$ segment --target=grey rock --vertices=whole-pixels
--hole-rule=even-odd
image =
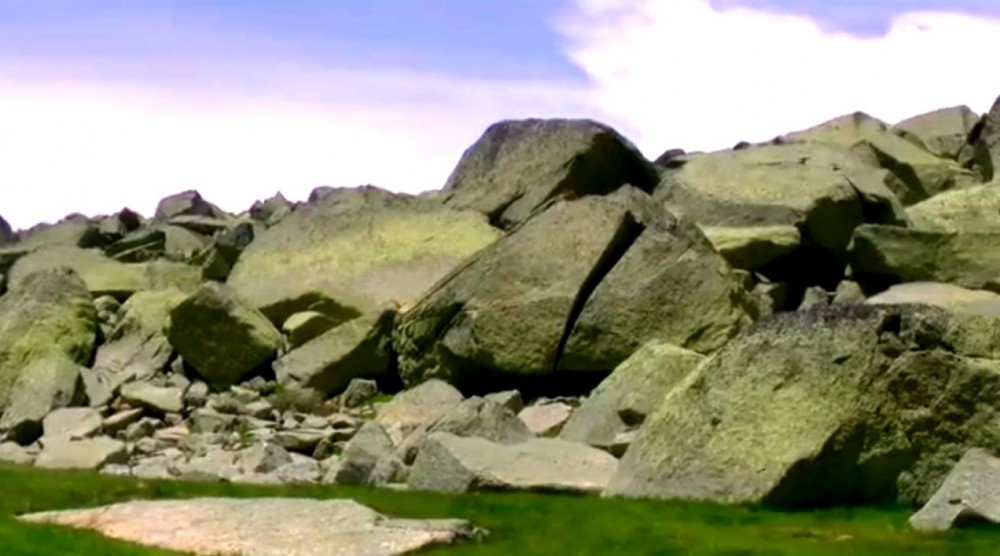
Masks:
[[[331,435],[332,431],[328,429],[296,429],[277,432],[273,439],[275,443],[289,451],[303,453],[312,453],[318,444]]]
[[[0,445],[0,462],[18,465],[29,465],[34,462],[35,456],[27,449],[14,442],[2,442]]]
[[[340,459],[340,464],[334,476],[334,482],[338,484],[368,485],[373,471],[379,460],[392,454],[395,448],[394,443],[382,426],[374,422],[367,422],[349,442]]]
[[[133,405],[140,406],[161,414],[182,412],[184,408],[183,397],[183,390],[173,387],[160,387],[145,383],[129,383],[121,387],[120,394],[123,400]]]
[[[274,476],[283,484],[315,484],[320,481],[322,474],[319,463],[311,458],[304,458],[293,462],[283,466],[274,472]]]
[[[535,436],[550,437],[558,435],[567,421],[571,418],[574,408],[568,404],[557,402],[532,405],[518,413],[518,417]]]
[[[183,401],[185,406],[197,408],[203,407],[207,402],[210,391],[208,384],[202,381],[195,381],[184,391]]]
[[[393,439],[397,443],[422,425],[436,420],[456,406],[464,399],[461,393],[449,384],[437,379],[431,379],[399,394],[378,409],[375,421],[382,425]]]
[[[45,442],[35,462],[36,467],[48,469],[73,469],[98,470],[105,465],[125,463],[127,459],[126,446],[123,442],[106,437],[93,438],[76,440],[54,439]]]
[[[507,408],[516,413],[521,411],[524,407],[524,401],[519,391],[515,390],[508,390],[500,392],[494,392],[483,397],[490,401],[492,401]]]
[[[283,448],[273,443],[265,442],[260,442],[241,452],[237,459],[237,465],[244,474],[265,474],[270,473],[284,466],[292,463],[292,456]]]
[[[427,438],[410,472],[407,484],[411,489],[456,492],[508,490],[554,492],[595,493],[604,489],[617,469],[617,460],[608,453],[582,444],[556,439],[534,439],[520,444],[508,445],[497,444],[481,439],[460,437],[446,433],[435,433]]]
[[[101,428],[108,434],[114,436],[120,431],[124,431],[131,425],[137,422],[142,418],[144,411],[140,408],[132,408],[119,411],[108,417],[104,421]]]
[[[350,381],[340,397],[342,408],[351,409],[360,407],[370,403],[379,393],[378,383],[374,380],[359,378],[355,378]]]
[[[866,296],[858,283],[852,280],[843,280],[838,285],[833,297],[832,304],[838,305],[843,304],[860,303],[864,301]]]
[[[43,356],[38,356],[24,368],[10,390],[10,402],[0,418],[0,432],[6,431],[7,438],[26,445],[38,438],[42,433],[42,422],[45,416],[53,410],[69,406],[77,399],[80,388],[80,367],[63,352],[56,349],[48,349]]]
[[[923,507],[909,519],[910,526],[919,531],[944,531],[973,519],[1000,524],[1000,459],[979,448],[972,448],[967,451],[947,476],[940,487]]]
[[[104,422],[103,418],[97,410],[90,408],[77,407],[58,409],[48,414],[42,421],[43,436],[49,438],[58,438],[77,439],[86,438],[96,435],[102,430]]]

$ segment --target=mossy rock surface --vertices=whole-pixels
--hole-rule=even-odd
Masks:
[[[979,446],[994,451],[1000,449],[1000,434],[995,425],[1000,415],[1000,363],[995,358],[1000,320],[953,314],[932,306],[832,306],[776,315],[763,320],[729,344],[670,391],[627,452],[606,495],[710,500],[727,503],[766,503],[789,507],[855,503],[925,502],[968,447]]]
[[[264,315],[255,309],[245,300],[225,285],[209,282],[171,309],[166,332],[169,342],[186,361],[191,366],[209,383],[218,387],[227,387],[237,383],[253,371],[257,370],[275,356],[282,342],[281,334]]]
[[[86,285],[73,271],[63,268],[42,271],[25,277],[15,288],[0,298],[0,413],[8,407],[12,390],[24,371],[38,359],[55,350],[66,354],[71,361],[77,364],[87,363],[93,351],[96,338],[96,311]]]
[[[455,208],[476,210],[488,216],[495,225],[509,229],[525,221],[534,212],[555,199],[572,199],[592,194],[607,194],[626,184],[650,192],[658,181],[656,169],[630,142],[608,126],[589,120],[551,119],[503,120],[490,126],[474,145],[467,149],[438,197],[447,205]]]
[[[94,297],[110,295],[120,300],[126,299],[132,294],[148,287],[149,282],[146,276],[146,265],[138,263],[121,263],[105,256],[99,251],[66,246],[39,248],[22,257],[12,266],[8,277],[10,286],[13,290],[30,275],[36,272],[61,267],[67,267],[72,269],[82,278],[88,289]]]
[[[915,228],[923,230],[943,232],[955,232],[990,233],[1000,232],[1000,180],[986,184],[945,192],[907,208],[907,212]]]
[[[415,301],[438,280],[468,257],[495,240],[501,233],[489,225],[483,216],[470,211],[455,211],[416,197],[393,194],[373,187],[338,190],[298,209],[254,240],[241,255],[226,282],[279,326],[295,312],[313,310],[326,314],[339,323],[374,312],[388,304],[406,305]]]

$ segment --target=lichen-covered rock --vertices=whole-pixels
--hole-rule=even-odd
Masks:
[[[907,208],[907,212],[915,228],[928,231],[981,233],[1000,232],[1000,180],[989,183],[945,192]]]
[[[669,391],[695,369],[706,358],[702,355],[658,340],[652,340],[619,365],[590,395],[576,411],[562,429],[559,437],[568,440],[581,442],[604,449],[610,449],[614,444],[618,435],[641,425],[649,414],[655,410]]]
[[[391,328],[395,312],[390,310],[357,318],[337,326],[314,338],[277,359],[272,366],[279,384],[290,387],[304,387],[326,394],[336,394],[345,388],[353,378],[380,378],[390,372],[391,356],[389,346]]]
[[[82,364],[87,362],[92,353],[96,337],[96,312],[90,295],[84,283],[73,271],[66,269],[54,269],[33,274],[24,278],[18,288],[0,297],[0,414],[9,407],[11,392],[25,370],[38,360],[49,356],[52,349],[66,354],[73,363]]]
[[[705,226],[703,231],[717,251],[735,268],[756,271],[766,269],[768,265],[793,254],[800,248],[802,239],[797,227],[790,225],[772,225],[774,226],[737,227]]]
[[[775,315],[759,322],[679,383],[650,417],[624,458],[606,494],[640,497],[704,499],[730,503],[761,502],[783,506],[808,506],[865,502],[926,501],[969,446],[1000,449],[1000,438],[993,424],[1000,409],[1000,360],[996,360],[1000,320],[980,316],[970,317],[927,306],[884,306],[846,305]]]
[[[882,168],[889,172],[888,186],[905,205],[916,203],[944,191],[977,183],[979,178],[952,160],[938,157],[919,144],[908,140],[893,132],[889,125],[862,112],[856,112],[823,123],[808,129],[784,135],[785,141],[800,141],[831,144],[850,149],[855,156],[873,167]]]
[[[639,190],[625,186],[612,194],[557,203],[485,249],[444,280],[413,308],[399,315],[392,342],[399,355],[400,375],[410,385],[437,376],[470,391],[488,392],[540,380],[558,371],[588,371],[587,375],[560,375],[561,385],[594,383],[650,337],[664,337],[702,349],[713,349],[750,319],[729,268],[694,225],[673,219]]]
[[[1000,459],[979,448],[970,448],[949,473],[940,487],[923,508],[909,518],[909,523],[915,530],[927,532],[946,531],[953,527],[976,521],[1000,524]]]
[[[860,282],[883,287],[894,283],[928,281],[949,283],[972,289],[996,289],[1000,283],[1000,252],[995,247],[1000,239],[1000,231],[979,233],[939,232],[893,226],[865,225],[856,230],[849,257],[853,277]]]
[[[8,405],[0,417],[0,434],[5,434],[6,438],[24,445],[29,444],[43,434],[42,421],[51,411],[69,406],[77,401],[80,388],[80,366],[61,350],[53,348],[33,358],[29,364],[24,367],[10,389]]]
[[[121,263],[105,256],[96,250],[89,250],[66,246],[37,249],[18,260],[11,269],[8,277],[10,289],[16,289],[25,278],[35,272],[60,267],[72,268],[83,280],[91,293],[95,296],[110,295],[122,301],[134,293],[148,287],[148,281],[145,274],[146,267],[140,264]]]
[[[469,256],[493,241],[499,234],[482,216],[470,211],[453,211],[430,201],[369,187],[338,190],[315,202],[303,206],[255,239],[240,256],[226,283],[279,325],[294,313],[309,310],[321,312],[339,323],[374,312],[394,303],[404,306],[413,302],[437,281]]]
[[[488,216],[491,222],[505,229],[510,229],[526,220],[536,210],[555,199],[572,199],[594,194],[607,194],[626,184],[651,192],[658,180],[656,170],[631,143],[609,127],[589,120],[528,119],[501,121],[490,126],[477,142],[467,149],[442,190],[440,197],[445,204],[455,208],[476,210]]]
[[[71,215],[54,224],[39,224],[19,233],[18,247],[31,250],[42,248],[59,247],[76,247],[85,249],[103,247],[106,241],[97,224],[79,215]]]
[[[968,138],[971,147],[963,150],[959,157],[959,161],[977,171],[985,182],[989,182],[1000,176],[1000,122],[1000,97],[998,97],[988,113],[983,116],[974,126]]]
[[[973,290],[950,284],[934,282],[913,282],[894,285],[888,289],[865,300],[866,304],[880,305],[893,304],[897,305],[916,304],[923,304],[936,306],[955,312],[996,317],[1000,317],[1000,294],[989,291],[979,290]]]
[[[893,130],[901,134],[905,138],[917,140],[918,144],[937,156],[954,160],[958,158],[960,152],[967,143],[968,135],[979,120],[979,116],[967,106],[961,105],[943,108],[909,118],[894,125]]]
[[[192,368],[196,370],[206,381],[220,387],[236,384],[250,373],[264,364],[276,354],[282,340],[280,333],[267,318],[229,288],[221,284],[209,282],[170,311],[170,317],[166,332],[169,342]]]
[[[192,190],[187,190],[169,196],[159,201],[155,211],[155,219],[165,221],[178,216],[195,216],[218,217],[224,216],[225,213],[207,201],[203,199],[199,192]]]
[[[286,334],[289,347],[293,349],[301,346],[333,328],[338,325],[336,321],[317,311],[304,311],[290,316],[282,325],[282,331]]]

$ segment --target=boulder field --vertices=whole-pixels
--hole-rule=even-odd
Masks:
[[[997,512],[1000,404],[1000,187],[1000,102],[981,117],[965,107],[948,107],[892,124],[855,112],[757,144],[713,152],[668,151],[652,163],[615,129],[591,120],[541,119],[496,122],[465,151],[442,189],[413,196],[374,187],[316,188],[306,201],[291,202],[279,193],[235,215],[188,190],[162,200],[150,218],[128,210],[14,230],[0,217],[0,461],[50,468],[80,468],[128,476],[272,484],[329,483],[445,491],[526,490],[805,507],[876,503],[931,504],[913,523],[923,529],[942,529],[961,522],[946,493],[964,488],[961,477],[976,473],[992,485],[967,504],[992,520]],[[83,517],[54,513],[36,519],[69,522]],[[412,534],[422,542],[439,534],[424,526]],[[374,519],[365,508],[330,508]]]

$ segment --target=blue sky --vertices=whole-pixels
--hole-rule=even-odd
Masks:
[[[494,120],[521,117],[591,117],[616,126],[652,158],[668,147],[718,149],[743,139],[758,140],[861,108],[890,121],[946,105],[967,104],[981,112],[1000,92],[1000,78],[983,71],[986,53],[1000,50],[1000,3],[995,0],[839,0],[261,0],[0,0],[0,156],[0,213],[17,227],[57,219],[70,212],[107,213],[127,205],[148,214],[159,197],[190,187],[235,212],[278,190],[299,199],[315,186],[375,184],[411,192],[441,187],[462,151]]]

